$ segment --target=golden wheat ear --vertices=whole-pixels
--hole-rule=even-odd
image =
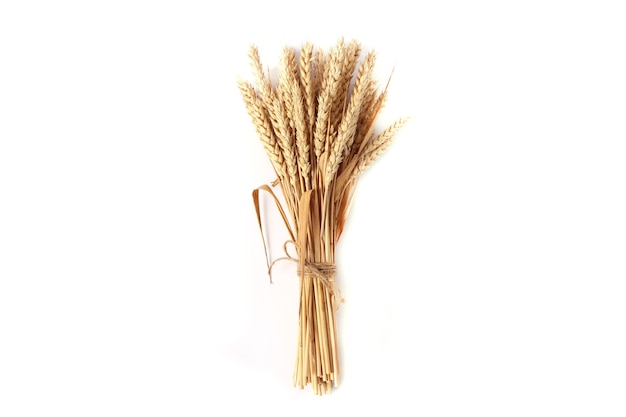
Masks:
[[[396,134],[409,120],[409,118],[402,118],[395,122],[381,133],[373,140],[366,145],[362,155],[355,169],[355,175],[358,176],[366,169],[389,147]]]

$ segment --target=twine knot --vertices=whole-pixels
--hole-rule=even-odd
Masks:
[[[322,263],[304,262],[304,271],[298,270],[298,274],[306,278],[317,279],[330,293],[333,306],[336,311],[339,307],[339,304],[344,302],[344,299],[342,298],[341,291],[335,279],[336,271],[336,267],[332,264]]]
[[[277,262],[284,261],[290,261],[295,262],[299,265],[298,270],[298,275],[303,278],[315,279],[325,287],[329,292],[331,296],[331,301],[335,310],[339,309],[339,305],[345,301],[342,297],[340,288],[335,279],[336,271],[335,264],[311,262],[304,261],[303,271],[300,267],[300,260],[290,255],[288,249],[288,244],[293,244],[298,252],[297,244],[291,240],[287,240],[283,246],[285,256],[274,260],[269,266],[268,271],[270,278],[270,282],[272,282],[271,273],[273,267]]]

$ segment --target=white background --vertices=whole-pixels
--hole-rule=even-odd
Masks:
[[[187,416],[259,414],[284,415],[351,415],[367,411],[391,415],[450,416],[626,416],[626,14],[619,1],[419,2],[340,3],[336,1],[268,2],[54,2],[4,1],[0,7],[0,416]],[[277,265],[274,284],[269,286],[250,191],[274,177],[240,99],[235,79],[251,77],[246,55],[251,42],[258,43],[264,62],[275,69],[282,45],[300,46],[306,39],[328,48],[341,36],[361,40],[365,49],[379,51],[376,76],[382,83],[396,67],[380,129],[399,116],[413,117],[386,155],[362,177],[347,227],[338,249],[339,280],[346,300],[339,313],[343,371],[340,388],[323,399],[291,387],[298,302],[294,264]],[[284,234],[268,205],[272,256],[277,257]]]

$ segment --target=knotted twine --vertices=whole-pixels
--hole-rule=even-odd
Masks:
[[[345,302],[341,295],[341,291],[335,279],[336,271],[335,264],[306,261],[302,249],[306,243],[306,232],[308,224],[310,207],[310,202],[312,190],[307,191],[302,194],[299,203],[298,230],[300,232],[297,241],[281,203],[271,188],[267,185],[263,185],[252,191],[252,195],[263,244],[270,283],[272,283],[272,268],[277,262],[284,261],[296,262],[298,265],[298,275],[303,283],[305,278],[316,279],[330,294],[333,306],[336,311],[339,307],[339,304]],[[291,239],[286,241],[283,246],[285,256],[276,259],[270,263],[267,246],[263,232],[260,210],[259,195],[259,191],[264,191],[268,193],[272,196]],[[291,243],[296,248],[297,258],[292,257],[289,253],[288,246]]]

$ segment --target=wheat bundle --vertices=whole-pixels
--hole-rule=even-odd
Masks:
[[[254,190],[253,197],[260,227],[259,190],[271,193],[292,239],[285,244],[285,253],[290,242],[295,248],[298,258],[282,257],[297,262],[300,285],[300,305],[296,362],[293,383],[301,388],[310,383],[316,394],[330,393],[332,386],[337,386],[339,374],[337,328],[335,314],[341,295],[335,279],[335,248],[343,230],[353,193],[359,176],[390,144],[395,134],[407,120],[402,118],[376,135],[374,123],[385,102],[388,88],[379,91],[372,75],[376,56],[372,51],[361,58],[361,46],[357,41],[345,42],[341,40],[327,53],[307,43],[299,51],[284,47],[277,84],[263,70],[257,46],[252,45],[249,52],[255,83],[239,80],[239,86],[245,105],[277,176],[287,209],[283,209],[272,188],[266,185]],[[267,260],[270,273],[272,264]]]

